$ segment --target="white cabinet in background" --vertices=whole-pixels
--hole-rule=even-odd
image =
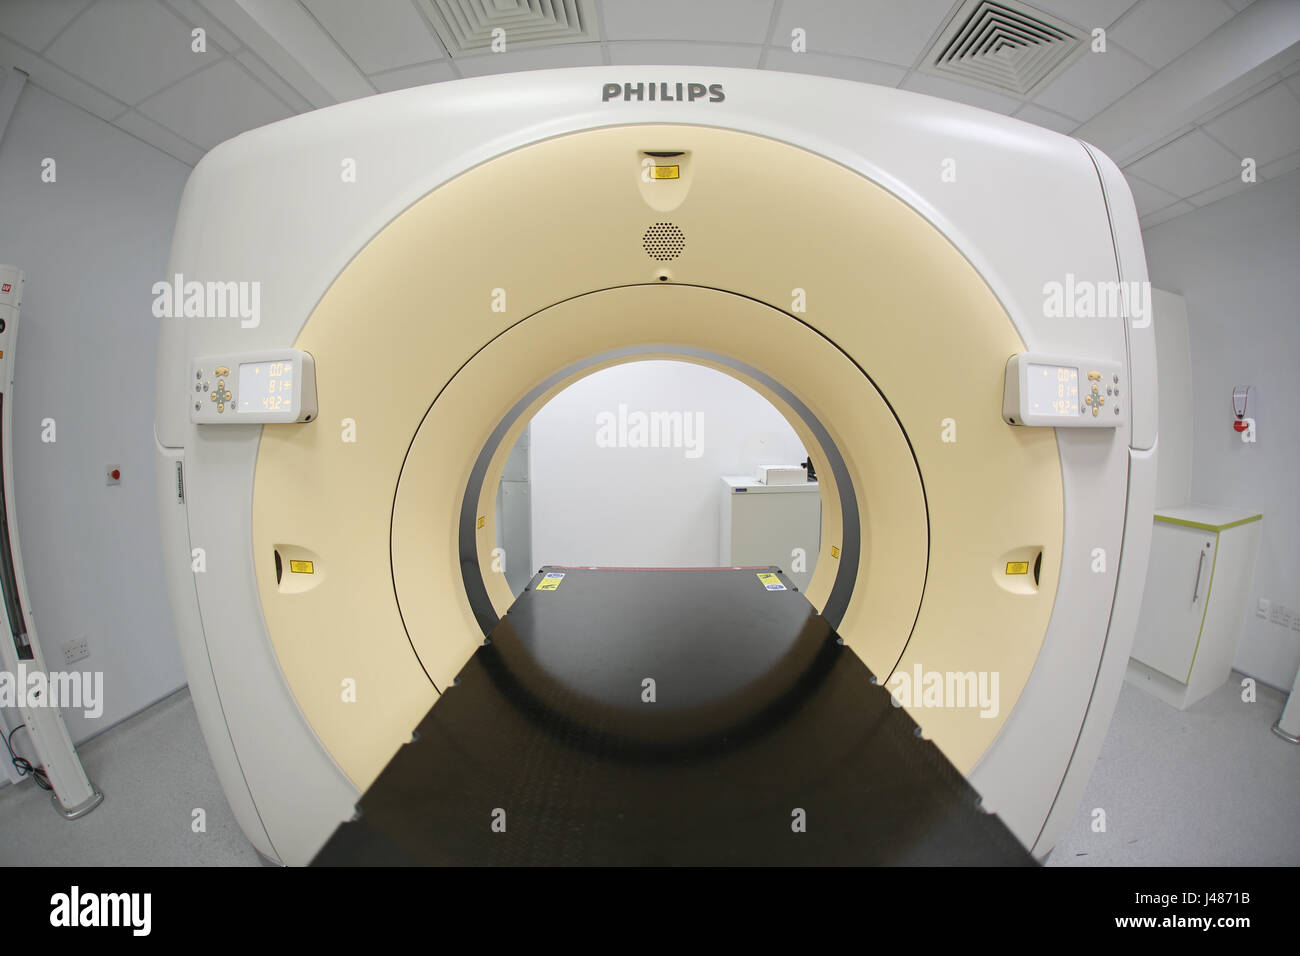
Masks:
[[[765,485],[747,477],[723,477],[720,519],[720,566],[778,566],[800,591],[805,591],[811,579],[820,545],[820,503],[819,486],[815,481],[789,485]],[[802,550],[807,567],[803,570],[792,570],[796,548]]]
[[[1227,679],[1244,622],[1260,534],[1261,514],[1197,505],[1186,505],[1161,509],[1155,514],[1147,582],[1126,680],[1181,710],[1213,691]]]

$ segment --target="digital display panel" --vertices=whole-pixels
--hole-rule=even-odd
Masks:
[[[1030,363],[1027,367],[1026,382],[1027,412],[1038,415],[1068,417],[1078,416],[1080,407],[1079,382],[1079,369],[1075,367],[1037,364]]]
[[[267,361],[241,364],[238,369],[238,409],[239,413],[254,412],[276,412],[289,410],[293,403],[294,375],[294,363],[289,361]]]

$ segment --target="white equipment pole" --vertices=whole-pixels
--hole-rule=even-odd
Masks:
[[[49,673],[39,646],[22,564],[17,528],[12,465],[12,405],[14,360],[24,274],[17,267],[0,265],[0,461],[0,592],[6,630],[0,633],[0,680],[10,680],[17,707],[28,732],[34,757],[51,785],[54,805],[67,819],[75,819],[93,810],[103,799],[103,795],[88,781],[57,705],[58,701],[51,699]]]

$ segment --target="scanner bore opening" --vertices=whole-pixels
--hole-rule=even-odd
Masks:
[[[767,545],[750,544],[739,553],[719,544],[718,497],[724,477],[754,478],[757,465],[802,463],[811,456],[783,412],[745,382],[708,366],[668,359],[635,361],[594,371],[561,389],[532,414],[507,457],[494,500],[492,570],[502,576],[515,599],[542,567],[689,569],[775,565],[792,580],[792,589],[801,590],[815,572],[821,537],[821,487],[805,470],[785,484],[778,499],[765,499],[760,487],[752,515],[771,526],[762,530]],[[752,487],[740,486],[732,494],[746,494]],[[774,507],[759,510],[762,500]]]
[[[822,423],[797,396],[766,373],[733,357],[702,349],[657,343],[628,347],[594,355],[565,367],[538,383],[509,410],[494,429],[477,458],[464,493],[459,524],[459,556],[466,597],[485,637],[500,620],[486,586],[487,575],[498,573],[480,566],[477,536],[479,502],[486,481],[494,488],[500,480],[500,464],[495,475],[487,472],[501,444],[529,408],[546,393],[610,365],[665,357],[712,367],[746,384],[757,382],[777,397],[787,410],[781,412],[793,426],[791,415],[796,416],[815,441],[807,450],[817,467],[834,475],[839,491],[842,526],[840,555],[830,596],[819,612],[836,627],[850,601],[859,559],[860,521],[854,485],[842,455]]]

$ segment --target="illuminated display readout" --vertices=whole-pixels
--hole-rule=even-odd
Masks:
[[[268,361],[255,363],[241,364],[238,370],[238,409],[239,413],[252,412],[272,412],[288,410],[292,407],[294,383],[293,379],[294,367],[293,362],[281,361]]]
[[[1030,363],[1027,368],[1027,411],[1032,414],[1054,416],[1078,416],[1080,407],[1079,384],[1079,370],[1075,367],[1035,364]]]

